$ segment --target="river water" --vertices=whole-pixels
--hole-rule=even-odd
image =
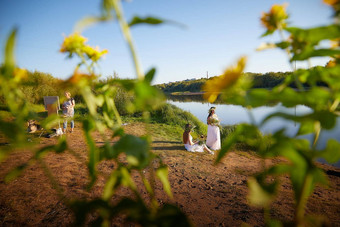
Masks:
[[[185,97],[185,99],[175,98],[168,97],[168,103],[172,104],[182,109],[190,112],[203,122],[206,122],[209,108],[213,106],[217,107],[215,111],[223,125],[233,125],[241,123],[250,123],[250,111],[255,120],[256,124],[260,123],[265,117],[274,112],[280,112],[292,114],[297,116],[307,114],[313,111],[309,108],[303,105],[292,108],[287,108],[279,104],[275,106],[265,106],[252,109],[251,111],[241,106],[225,104],[212,104],[204,102],[198,98],[192,99]],[[297,123],[279,118],[273,118],[264,124],[260,129],[265,134],[274,132],[285,127],[287,136],[294,136],[297,132],[299,128]],[[328,139],[333,138],[340,142],[340,119],[338,117],[336,127],[332,130],[322,130],[319,139],[317,147],[318,149],[322,149],[326,146]],[[312,141],[312,135],[305,135],[301,137]],[[329,165],[340,167],[340,160],[337,163]],[[323,163],[327,162],[323,160],[317,160]]]

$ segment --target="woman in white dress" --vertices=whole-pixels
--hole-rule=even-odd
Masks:
[[[211,107],[209,110],[209,114],[207,118],[208,129],[207,136],[206,145],[212,150],[219,150],[221,149],[220,132],[220,127],[219,129],[220,122],[216,114],[215,113],[215,107]]]
[[[214,154],[214,152],[209,149],[205,144],[200,145],[198,142],[193,142],[192,137],[190,133],[193,128],[192,125],[188,124],[187,123],[185,127],[185,131],[183,134],[183,142],[185,147],[187,151],[194,152],[202,152],[206,151],[210,154]]]

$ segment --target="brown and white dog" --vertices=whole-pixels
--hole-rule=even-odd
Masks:
[[[42,129],[40,125],[38,123],[37,124],[35,120],[29,120],[27,123],[28,127],[27,128],[27,132],[29,133],[33,133],[37,131],[37,130],[41,130]]]

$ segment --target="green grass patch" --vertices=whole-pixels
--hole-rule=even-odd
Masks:
[[[149,126],[150,127],[151,133],[154,139],[161,139],[169,141],[172,141],[181,142],[182,140],[183,129],[180,126],[176,125],[172,125],[160,123],[154,123]]]
[[[207,125],[205,124],[192,114],[190,112],[186,111],[183,110],[171,104],[167,103],[158,110],[151,112],[151,122],[157,123],[161,123],[178,126],[182,128],[182,134],[184,130],[186,124],[189,123],[195,126],[194,130],[193,131],[193,135],[204,134],[204,136],[207,132]]]

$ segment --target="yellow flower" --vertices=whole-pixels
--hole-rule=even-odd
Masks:
[[[14,75],[15,80],[20,81],[22,79],[26,78],[27,76],[27,71],[26,69],[16,68],[15,68],[13,72],[13,77]]]
[[[336,38],[338,39],[331,40],[331,48],[334,49],[339,48],[340,46],[340,38]]]
[[[78,83],[79,82],[84,79],[87,80],[92,80],[96,78],[97,77],[93,74],[88,74],[82,73],[77,69],[79,68],[76,68],[73,74],[69,79],[65,81],[65,84],[74,84],[74,85]]]
[[[323,0],[324,3],[331,6],[335,12],[335,16],[338,17],[340,16],[340,0]]]
[[[87,39],[79,34],[80,33],[75,33],[67,37],[65,37],[64,41],[61,47],[60,52],[67,52],[71,55],[73,54],[71,53],[79,52],[84,48],[85,44],[86,41],[87,43]]]
[[[94,48],[86,44],[87,40],[86,38],[82,36],[78,33],[75,33],[65,38],[60,50],[60,52],[64,52],[69,53],[70,58],[74,52],[75,53],[81,57],[85,54],[86,56],[94,62],[98,61],[104,54],[108,53],[108,50],[104,49],[105,50],[100,51],[98,47]]]
[[[334,5],[339,4],[340,1],[338,0],[323,0],[324,3],[331,6],[336,6]]]
[[[202,87],[202,89],[205,93],[203,94],[203,98],[207,100],[211,103],[213,103],[217,98],[221,91],[231,86],[237,82],[241,75],[245,67],[246,61],[246,57],[241,57],[238,61],[237,65],[233,67],[227,68],[223,74],[217,77],[215,77],[207,81]]]
[[[327,62],[326,67],[329,68],[335,67],[337,65],[336,60],[331,60]]]
[[[262,13],[261,22],[264,27],[267,28],[267,32],[273,33],[271,32],[273,32],[277,29],[285,28],[287,24],[286,23],[286,19],[288,18],[288,14],[286,12],[287,3],[282,4],[284,5],[276,5],[278,4],[273,5],[269,12],[270,13]]]
[[[101,52],[97,46],[95,49],[90,46],[86,45],[82,50],[86,55],[88,58],[95,62],[99,60],[104,54],[108,53],[108,50],[105,49],[103,50]]]

